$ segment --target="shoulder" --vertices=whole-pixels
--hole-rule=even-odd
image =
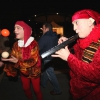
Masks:
[[[18,41],[16,41],[13,46],[18,45]]]
[[[35,40],[33,40],[32,42],[33,44],[37,44],[39,43]]]
[[[31,43],[32,46],[38,46],[38,42],[35,40],[34,39]]]
[[[41,43],[42,41],[42,43],[46,41],[48,41],[48,40],[50,36],[46,34],[45,34],[41,36],[38,42]]]

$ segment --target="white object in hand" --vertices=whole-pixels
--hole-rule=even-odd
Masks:
[[[2,52],[1,56],[4,58],[8,58],[9,54],[9,53],[5,51],[6,52]]]

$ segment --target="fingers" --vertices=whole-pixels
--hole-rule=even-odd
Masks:
[[[14,59],[16,57],[12,56],[10,57]]]
[[[56,54],[54,55],[50,55],[53,57],[58,57],[60,56]]]
[[[60,51],[54,52],[56,53],[50,56],[54,57],[59,57],[59,59],[62,52],[62,49],[58,50]]]
[[[61,37],[58,41],[58,45],[59,44],[69,39],[65,37]]]
[[[18,61],[18,59],[16,57],[12,56],[11,57],[7,59],[5,58],[1,58],[2,61],[7,61],[15,63],[19,62]]]

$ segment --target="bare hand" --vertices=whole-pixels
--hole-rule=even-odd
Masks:
[[[19,62],[18,61],[18,59],[13,56],[10,56],[12,57],[5,59],[7,58],[1,58],[2,61],[7,61],[15,63]]]
[[[65,41],[69,39],[63,36],[60,38],[59,37],[58,44],[60,44]]]
[[[67,45],[66,47],[59,50],[60,51],[55,52],[55,56],[54,54],[50,56],[54,57],[58,57],[66,61],[67,61],[68,57],[70,53],[70,50],[69,52]]]

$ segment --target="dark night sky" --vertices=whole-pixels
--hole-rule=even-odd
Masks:
[[[71,15],[75,12],[82,9],[87,9],[87,8],[95,10],[99,12],[100,12],[100,4],[99,2],[100,0],[0,0],[0,29],[7,28],[12,33],[13,33],[14,27],[15,22],[18,20],[28,21],[29,18],[35,14],[48,13],[56,13],[56,12],[69,14]],[[12,46],[14,39],[14,34],[10,34],[11,46]]]
[[[13,27],[14,23],[18,20],[28,20],[29,17],[34,15],[35,14],[50,12],[58,12],[72,14],[76,11],[82,9],[89,8],[97,11],[100,12],[100,7],[99,0],[0,0],[0,28]]]

